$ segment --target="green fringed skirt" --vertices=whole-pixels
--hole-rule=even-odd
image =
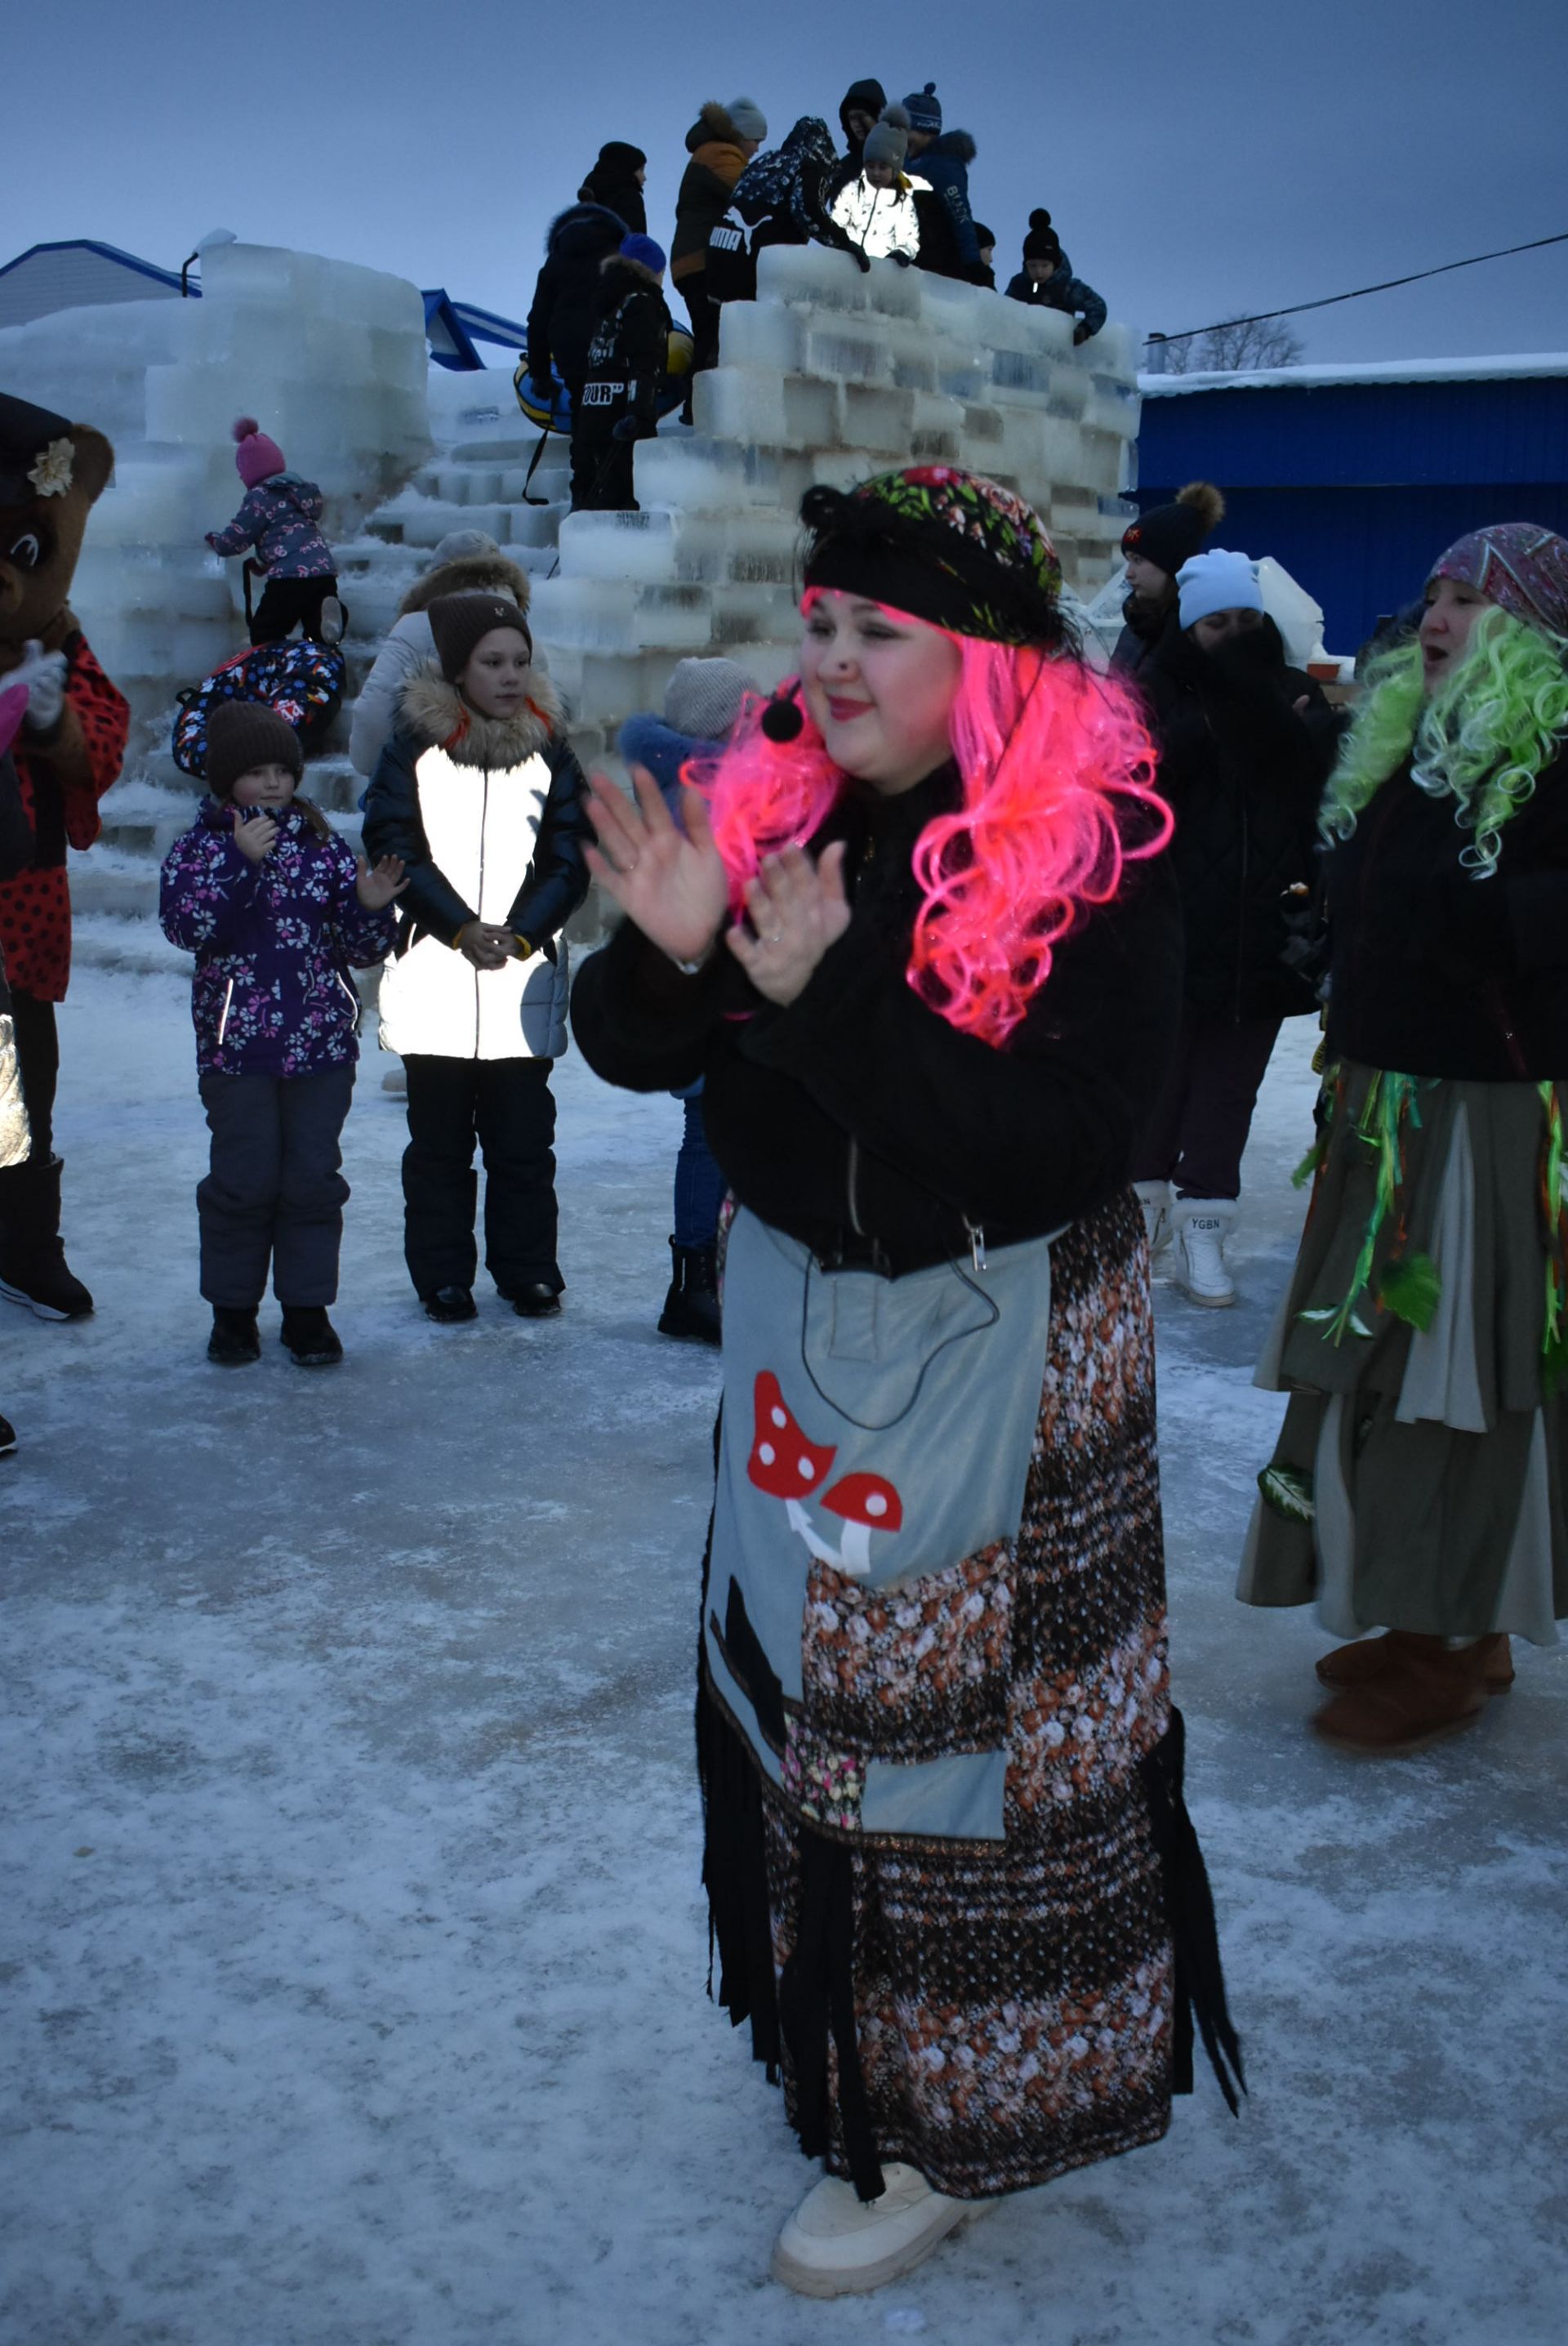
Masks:
[[[1247,1604],[1281,1606],[1317,1601],[1326,1629],[1347,1638],[1383,1627],[1466,1639],[1500,1630],[1550,1644],[1568,1609],[1568,1418],[1559,1378],[1568,1342],[1563,1128],[1568,1086],[1414,1078],[1344,1064],[1326,1077],[1315,1186],[1295,1271],[1254,1382],[1291,1397],[1247,1535],[1237,1594]]]

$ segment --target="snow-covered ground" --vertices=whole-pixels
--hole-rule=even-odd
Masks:
[[[1229,1594],[1254,1481],[1280,1405],[1248,1380],[1300,1209],[1286,1178],[1308,1132],[1308,1035],[1290,1029],[1271,1076],[1249,1162],[1243,1309],[1203,1315],[1161,1289],[1162,1405],[1176,1688],[1191,1730],[1191,1803],[1207,1850],[1253,2096],[1236,2124],[1206,2081],[1162,2145],[1001,2205],[889,2292],[820,2309],[766,2280],[771,2234],[807,2179],[774,2094],[708,2004],[690,1738],[696,1561],[705,1521],[714,1362],[656,1335],[678,1107],[608,1093],[574,1059],[558,1070],[565,1316],[522,1324],[486,1294],[476,1328],[436,1331],[414,1309],[399,1254],[402,1111],[369,1054],[349,1131],[342,1369],[308,1376],[269,1338],[260,1367],[225,1374],[205,1364],[191,1190],[205,1158],[183,985],[88,969],[63,1015],[62,1147],[72,1260],[99,1298],[94,1321],[48,1328],[8,1309],[0,1330],[0,1396],[23,1444],[0,1468],[4,1618],[0,2333],[9,2346],[850,2346],[900,2332],[984,2346],[1542,2346],[1564,2335],[1567,2120],[1563,2086],[1568,1674],[1555,1655],[1520,1650],[1518,1688],[1467,1738],[1401,1764],[1349,1763],[1304,1732],[1322,1637],[1308,1617],[1244,1610]]]

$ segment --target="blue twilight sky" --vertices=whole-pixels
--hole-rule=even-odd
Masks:
[[[1013,270],[1031,205],[1048,204],[1074,265],[1130,323],[1173,332],[1568,229],[1563,95],[1568,85],[1568,6],[1553,0],[1318,0],[1309,7],[1261,0],[902,1],[860,10],[842,0],[791,0],[777,7],[613,0],[76,0],[71,9],[28,11],[6,30],[7,167],[0,261],[38,241],[92,235],[174,267],[211,227],[373,264],[518,317],[525,312],[549,216],[571,198],[603,139],[626,138],[647,150],[649,230],[667,242],[686,131],[703,98],[751,95],[769,116],[771,143],[802,112],[830,120],[849,81],[873,73],[895,97],[934,78],[949,124],[975,136],[974,208],[999,233],[998,264]],[[1313,360],[1568,350],[1568,243],[1293,321]]]

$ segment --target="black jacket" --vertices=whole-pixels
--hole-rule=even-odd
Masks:
[[[1336,749],[1340,722],[1312,679],[1286,665],[1278,628],[1266,617],[1248,666],[1237,669],[1202,651],[1176,625],[1167,629],[1138,678],[1147,694],[1159,750],[1158,783],[1176,819],[1173,859],[1180,888],[1186,929],[1186,998],[1196,1008],[1238,1021],[1304,1014],[1317,1007],[1314,988],[1280,958],[1289,939],[1290,888],[1315,885],[1319,871],[1317,812]],[[1305,719],[1295,716],[1293,703],[1304,695],[1311,705]]]
[[[971,1224],[994,1247],[1054,1230],[1085,1212],[1127,1182],[1136,1131],[1166,1072],[1179,1008],[1180,919],[1166,858],[1132,866],[1117,903],[1092,912],[1057,950],[1051,975],[1004,1049],[958,1032],[911,992],[905,974],[920,892],[909,862],[915,838],[930,816],[957,804],[957,776],[951,767],[894,801],[847,798],[812,845],[846,836],[855,881],[851,925],[788,1009],[765,1002],[724,944],[698,975],[686,978],[629,922],[581,971],[573,996],[573,1025],[587,1061],[607,1081],[649,1092],[705,1079],[704,1120],[713,1152],[740,1201],[827,1259],[877,1260],[897,1273],[968,1253]]]
[[[616,251],[627,230],[620,216],[598,204],[579,203],[559,215],[548,231],[546,260],[540,270],[527,323],[527,361],[530,375],[541,382],[548,380],[552,361],[569,387],[579,383],[586,372],[588,346],[600,318],[600,263]]]
[[[601,263],[597,298],[599,313],[588,352],[584,389],[574,419],[592,435],[603,436],[628,412],[636,417],[640,431],[651,433],[656,428],[658,394],[667,367],[671,319],[656,275],[643,265],[617,254]]]
[[[578,190],[578,202],[600,206],[616,215],[630,232],[647,234],[647,215],[644,191],[631,168],[617,169],[612,165],[596,166]]]
[[[1329,859],[1330,983],[1328,1044],[1335,1056],[1407,1074],[1490,1081],[1562,1080],[1568,1073],[1568,759],[1561,758],[1540,775],[1532,796],[1502,828],[1497,875],[1477,882],[1458,862],[1473,833],[1457,826],[1452,798],[1431,796],[1412,781],[1408,765],[1380,788],[1348,841],[1335,847]]]

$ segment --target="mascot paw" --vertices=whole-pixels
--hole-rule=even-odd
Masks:
[[[25,644],[23,661],[5,677],[6,688],[21,686],[26,688],[28,698],[25,724],[30,730],[49,733],[59,721],[62,713],[68,664],[65,652],[45,653],[39,641],[32,638]]]

